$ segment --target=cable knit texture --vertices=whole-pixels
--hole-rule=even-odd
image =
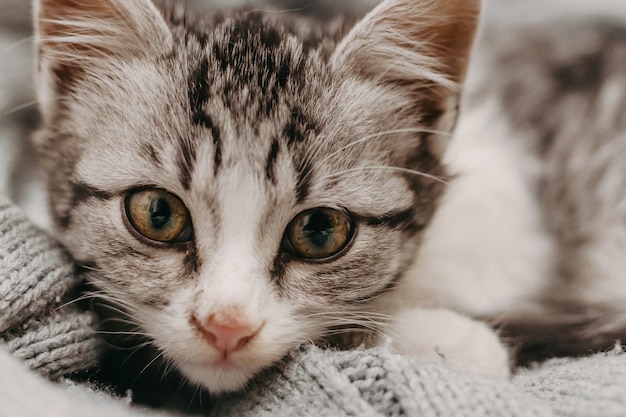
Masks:
[[[422,363],[396,353],[385,346],[373,349],[338,352],[309,347],[292,355],[283,367],[261,376],[250,391],[244,393],[245,401],[241,400],[241,395],[223,399],[214,415],[221,417],[328,416],[389,417],[414,416],[508,416],[512,417],[533,416],[553,416],[550,409],[504,381],[493,381],[433,364]]]
[[[426,364],[396,353],[388,346],[339,352],[309,346],[292,353],[282,363],[260,375],[242,392],[208,401],[203,416],[218,417],[424,417],[532,417],[611,417],[626,416],[626,356],[619,345],[611,352],[598,354],[582,359],[553,360],[535,369],[521,371],[510,381],[493,381],[433,364]],[[68,257],[46,234],[32,226],[16,207],[0,196],[0,339],[0,417],[82,417],[86,415],[104,415],[108,417],[187,416],[187,411],[175,412],[139,409],[129,403],[128,398],[121,399],[110,396],[107,391],[70,382],[60,376],[93,366],[102,349],[92,329],[93,319],[90,313],[81,311],[67,299],[76,283]],[[52,384],[34,373],[29,368],[63,384]]]
[[[14,355],[25,361],[27,365],[52,379],[94,366],[101,351],[101,346],[93,329],[94,320],[91,313],[79,311],[77,307],[67,303],[67,297],[77,283],[73,273],[73,265],[60,246],[42,231],[33,226],[9,200],[0,196],[0,337]]]

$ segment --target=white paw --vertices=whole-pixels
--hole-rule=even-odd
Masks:
[[[506,379],[510,376],[509,356],[507,350],[493,330],[485,324],[448,310],[440,309],[423,309],[416,308],[403,310],[399,313],[390,333],[394,347],[403,353],[411,355],[421,360],[443,364],[452,368],[460,369],[495,379]]]

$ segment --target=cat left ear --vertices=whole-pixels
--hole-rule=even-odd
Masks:
[[[432,128],[449,131],[454,127],[459,97],[460,85],[464,79],[470,52],[480,12],[480,0],[384,0],[361,21],[352,30],[337,47],[332,60],[333,67],[337,70],[344,70],[380,84],[395,85],[412,92],[416,105],[415,114],[422,114],[422,122]]]
[[[154,49],[167,47],[171,40],[171,34],[162,16],[150,0],[36,0],[35,5],[35,25],[37,29],[37,38],[41,53],[53,59],[69,65],[75,65],[115,55],[141,54]]]
[[[157,53],[161,53],[171,48],[172,35],[164,19],[151,0],[36,0],[34,12],[38,53],[37,91],[40,104],[40,112],[44,121],[48,121],[57,111],[57,96],[67,89],[80,74],[89,73],[100,67],[106,68],[113,59],[123,59]]]

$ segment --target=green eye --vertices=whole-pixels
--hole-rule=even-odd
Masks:
[[[189,241],[192,237],[192,231],[190,217],[187,209],[180,199],[173,194],[157,189],[143,189],[130,193],[126,200],[126,215],[132,227],[141,235],[150,240],[165,243],[176,243]]]
[[[354,226],[352,219],[342,211],[326,208],[317,208],[303,212],[294,218],[288,226],[283,241],[283,250],[304,259],[311,260],[318,260],[331,257],[345,248],[352,238]]]

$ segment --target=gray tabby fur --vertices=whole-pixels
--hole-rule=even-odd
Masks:
[[[536,341],[525,320],[533,314],[545,317],[548,306],[556,311],[548,327],[562,325],[567,306],[583,304],[600,308],[609,294],[614,307],[626,294],[613,290],[624,277],[620,255],[604,258],[606,248],[619,255],[626,247],[623,224],[624,172],[618,157],[624,134],[624,36],[618,36],[606,56],[611,62],[588,89],[600,92],[591,102],[578,86],[562,96],[560,67],[569,68],[578,51],[561,48],[515,65],[515,57],[527,57],[512,41],[484,42],[470,74],[463,115],[451,141],[450,134],[458,117],[459,96],[479,5],[475,2],[386,0],[352,29],[340,19],[321,24],[311,19],[272,13],[247,12],[192,18],[176,6],[157,10],[149,1],[39,1],[39,98],[43,123],[33,140],[47,173],[51,207],[56,233],[107,300],[123,308],[139,330],[189,379],[214,391],[239,390],[251,376],[303,342],[318,341],[355,328],[391,335],[396,348],[426,360],[438,361],[493,377],[508,375],[507,354],[495,335],[482,324],[457,313],[497,319],[505,336],[520,338],[523,353],[549,341],[542,332]],[[146,244],[135,238],[123,214],[123,201],[129,190],[147,186],[162,188],[180,196],[193,216],[194,243],[169,247]],[[341,255],[322,263],[300,262],[279,249],[286,224],[297,214],[313,206],[346,209],[359,222],[355,240]],[[217,312],[264,322],[262,331],[224,367],[191,324],[191,317]],[[587,315],[568,333],[582,350],[602,347],[583,337]],[[623,329],[624,313],[616,309],[615,320],[606,324],[610,340]],[[560,302],[548,296],[566,284],[568,291]],[[491,74],[509,70],[513,80],[502,82]],[[68,5],[86,8],[90,13],[71,15]],[[549,88],[525,87],[540,78]],[[603,50],[606,40],[600,39],[590,50]],[[600,153],[584,131],[602,145]],[[583,123],[593,107],[591,123]],[[585,197],[595,191],[597,202]]]
[[[621,159],[626,152],[626,27],[616,22],[599,21],[559,26],[539,34],[531,29],[515,34],[524,38],[526,42],[513,50],[509,47],[514,41],[511,35],[494,37],[491,44],[494,67],[508,74],[506,81],[491,76],[493,81],[481,94],[494,94],[507,109],[507,120],[528,146],[529,152],[539,157],[542,161],[535,188],[536,196],[542,204],[544,223],[556,242],[556,253],[547,287],[536,302],[542,305],[523,308],[521,313],[508,313],[499,319],[504,323],[514,315],[514,320],[505,327],[523,340],[519,360],[523,362],[552,356],[590,352],[607,346],[626,335],[626,319],[622,305],[626,295],[626,260],[622,255],[626,249],[626,229],[623,224],[626,213],[626,169]]]

